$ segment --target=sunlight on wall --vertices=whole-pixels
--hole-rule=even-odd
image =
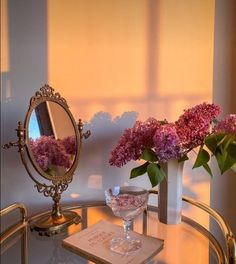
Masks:
[[[84,1],[72,0],[68,1],[48,0],[49,24],[49,82],[59,89],[64,89],[66,84],[68,93],[67,98],[81,99],[85,98],[96,99],[124,96],[138,96],[143,95],[144,80],[145,52],[145,9],[144,2],[135,0],[127,1],[92,0]]]
[[[127,111],[135,111],[139,113],[138,119],[143,120],[151,116],[161,119],[166,118],[171,121],[175,121],[185,108],[193,106],[204,101],[211,101],[212,89],[214,1],[173,1],[169,0],[159,1],[132,0],[128,1],[92,0],[85,1],[72,0],[66,1],[48,0],[48,38],[49,84],[63,94],[69,103],[72,112],[75,118],[80,117],[84,120],[90,120],[97,111],[109,112],[113,118]],[[112,173],[104,164],[107,160],[108,153],[112,138],[112,120],[101,126],[99,135],[94,134],[89,146],[90,164],[100,165],[99,170],[89,171],[86,175],[102,175]],[[184,185],[188,195],[205,202],[209,204],[209,180],[203,171],[199,170],[192,172],[192,160],[186,163]],[[202,224],[208,226],[208,218],[199,214],[187,206],[184,211],[187,215],[198,216]],[[98,182],[98,178],[90,178],[90,183],[94,187]],[[101,189],[100,183],[104,184],[111,180],[108,175],[101,183],[99,178],[99,189]],[[92,161],[92,157],[96,160],[95,153],[98,153],[97,160]]]
[[[7,24],[8,26],[7,8],[7,0],[1,0],[1,72],[7,72],[9,69],[9,51],[8,34],[8,29]]]
[[[211,100],[212,70],[213,38],[214,1],[187,1],[156,1],[153,7],[149,1],[140,0],[122,1],[103,0],[98,2],[94,0],[85,1],[70,0],[69,3],[63,1],[49,0],[48,3],[49,83],[58,90],[63,92],[64,96],[70,101],[70,105],[73,112],[82,114],[87,121],[96,111],[106,111],[118,116],[128,110],[139,110],[141,119],[145,119],[151,114],[160,118],[166,118],[174,120],[181,113],[182,109],[197,103]],[[154,41],[154,37],[157,44],[154,48],[150,43]],[[153,15],[152,8],[158,9]],[[156,79],[151,84],[149,79]],[[158,17],[151,18],[154,14]],[[149,51],[150,47],[153,51]]]
[[[179,1],[175,3],[171,0],[159,1],[161,10],[159,20],[158,32],[159,30],[158,45],[159,51],[157,57],[158,64],[157,71],[158,80],[157,83],[159,93],[163,95],[171,95],[169,96],[180,95],[183,99],[186,95],[192,97],[202,95],[205,99],[211,98],[211,93],[213,66],[213,51],[214,17],[214,1]]]

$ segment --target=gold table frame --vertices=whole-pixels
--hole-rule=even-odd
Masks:
[[[192,226],[201,233],[209,240],[211,245],[214,249],[218,257],[219,263],[224,264],[236,264],[236,244],[234,236],[232,231],[230,227],[223,217],[217,212],[207,205],[201,202],[200,202],[188,197],[184,196],[182,198],[183,201],[196,207],[208,213],[210,217],[215,220],[223,234],[225,245],[226,250],[222,249],[224,248],[212,233],[194,220],[182,215],[182,221]],[[0,217],[6,215],[14,210],[19,209],[21,213],[21,220],[17,223],[1,233],[0,237],[1,253],[2,255],[2,244],[14,234],[20,231],[22,232],[21,247],[21,263],[26,264],[28,263],[27,254],[27,228],[30,222],[31,222],[35,219],[48,213],[49,212],[44,212],[31,217],[27,218],[27,213],[26,209],[24,205],[20,203],[16,203],[0,211]],[[65,210],[70,210],[81,209],[82,211],[83,228],[87,227],[87,212],[88,208],[93,207],[105,206],[106,205],[104,201],[98,201],[96,202],[88,202],[75,205],[69,206],[64,207]],[[145,235],[147,232],[147,211],[150,211],[158,213],[158,207],[149,205],[146,212],[144,210],[143,219],[143,223],[142,230]],[[151,190],[150,193],[151,194],[157,195],[159,192]]]

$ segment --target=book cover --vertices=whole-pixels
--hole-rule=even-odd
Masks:
[[[121,255],[114,252],[109,249],[109,241],[115,236],[123,236],[123,228],[107,221],[102,220],[97,223],[85,229],[70,236],[62,241],[62,246],[66,249],[96,263],[119,264],[137,264],[146,263],[150,259],[156,255],[162,249],[164,245],[164,240],[144,235],[131,231],[130,232],[132,236],[142,240],[142,248],[134,254],[130,255]]]

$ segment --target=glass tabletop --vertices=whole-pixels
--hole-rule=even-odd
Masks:
[[[178,225],[169,225],[163,224],[158,221],[158,216],[156,211],[149,208],[149,210],[135,219],[133,227],[133,230],[139,233],[159,238],[164,240],[164,247],[157,255],[146,263],[173,264],[189,264],[196,263],[194,264],[220,263],[219,256],[216,249],[212,243],[210,237],[205,234],[195,226],[192,226],[193,223],[186,218]],[[45,236],[41,236],[35,231],[31,232],[28,227],[27,238],[27,245],[28,263],[39,264],[53,264],[94,263],[62,247],[62,240],[75,233],[98,222],[100,220],[106,220],[118,225],[122,226],[122,220],[114,216],[110,208],[104,205],[92,205],[86,206],[70,207],[82,217],[82,222],[76,225],[74,224],[70,226],[66,232],[49,237]],[[20,247],[18,241],[15,245],[2,255],[2,264],[9,263],[21,263],[20,256]]]

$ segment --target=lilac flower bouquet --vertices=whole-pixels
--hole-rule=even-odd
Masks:
[[[76,141],[74,136],[67,137],[61,140],[57,140],[52,136],[42,136],[34,140],[32,138],[30,141],[30,147],[34,157],[37,163],[42,170],[51,175],[54,176],[56,175],[56,168],[61,167],[66,170],[70,168],[72,164],[74,156],[76,152]]]
[[[120,167],[132,160],[144,160],[143,164],[131,170],[130,179],[147,173],[153,187],[160,183],[166,176],[161,164],[167,163],[171,159],[176,159],[180,162],[188,159],[187,154],[194,149],[199,147],[198,153],[193,168],[199,167],[203,166],[212,177],[212,172],[208,163],[212,155],[215,156],[222,174],[229,169],[236,171],[236,114],[229,115],[224,119],[220,121],[216,119],[220,112],[220,107],[214,104],[203,103],[184,111],[177,121],[172,123],[165,120],[159,121],[154,118],[149,118],[144,122],[136,121],[133,127],[125,130],[116,147],[112,150],[109,164]]]

